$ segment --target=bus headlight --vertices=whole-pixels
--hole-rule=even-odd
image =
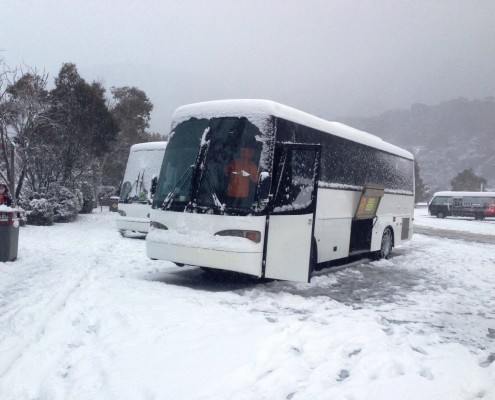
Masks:
[[[225,230],[223,231],[218,232],[214,235],[225,236],[229,236],[240,237],[248,239],[258,244],[261,240],[261,234],[259,231],[239,230]]]
[[[160,223],[155,221],[151,221],[150,223],[150,227],[157,229],[164,230],[168,230],[168,228],[164,225]]]

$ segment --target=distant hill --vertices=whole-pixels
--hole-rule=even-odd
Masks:
[[[376,117],[362,118],[343,118],[339,120],[352,126],[374,134],[392,143],[411,151],[415,156],[420,168],[420,173],[424,183],[428,185],[432,191],[450,189],[450,182],[458,173],[467,168],[472,168],[476,174],[485,178],[488,182],[487,187],[495,187],[495,97],[490,97],[484,100],[468,100],[463,98],[447,101],[437,105],[431,106],[420,104],[415,104],[408,110],[395,110],[386,112]]]

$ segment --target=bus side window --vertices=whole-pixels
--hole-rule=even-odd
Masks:
[[[274,203],[275,211],[279,211],[302,210],[310,206],[312,203],[314,187],[314,179],[315,151],[301,150],[296,149],[285,152],[277,169],[277,175],[274,181],[276,185],[276,190]]]
[[[314,188],[314,182],[313,180],[315,151],[299,151],[295,150],[293,156],[293,162],[292,169],[293,173],[292,188],[292,192],[293,196],[292,201],[294,208],[302,209],[310,205]]]

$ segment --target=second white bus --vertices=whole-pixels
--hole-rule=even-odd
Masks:
[[[118,207],[118,215],[116,219],[116,227],[124,237],[127,232],[147,233],[149,229],[149,216],[151,208],[151,201],[158,176],[162,163],[165,150],[167,145],[166,141],[160,142],[149,142],[136,144],[131,146],[119,198]]]

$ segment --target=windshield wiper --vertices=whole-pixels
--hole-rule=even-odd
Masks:
[[[177,183],[169,193],[163,202],[161,208],[164,209],[169,209],[173,201],[175,196],[179,191],[187,180],[189,172],[192,171],[194,165],[190,165],[184,173]]]
[[[216,188],[214,183],[211,177],[211,175],[208,169],[206,169],[207,180],[208,180],[211,189],[210,193],[213,199],[213,201],[216,207],[218,207],[221,212],[224,212],[225,207],[224,206],[221,202],[218,197]]]

